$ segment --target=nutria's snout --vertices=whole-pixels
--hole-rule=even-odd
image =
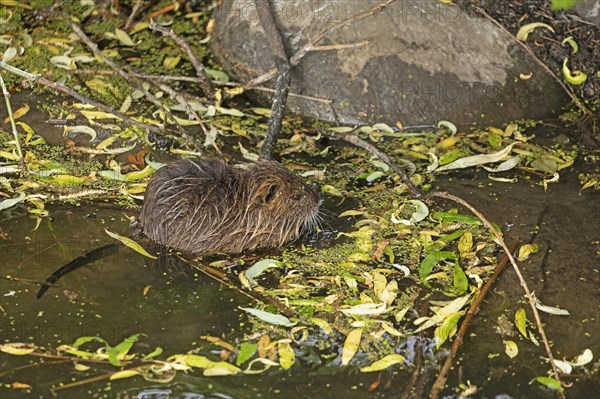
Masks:
[[[157,243],[175,249],[198,254],[236,253],[257,248],[278,247],[317,227],[319,218],[319,207],[322,202],[316,189],[309,185],[275,161],[259,161],[244,168],[229,166],[220,161],[195,159],[182,161],[162,168],[151,178],[146,191],[144,204],[139,219],[141,232]]]

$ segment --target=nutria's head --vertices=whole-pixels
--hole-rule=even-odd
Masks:
[[[246,188],[248,195],[248,210],[254,219],[252,223],[257,227],[257,232],[264,234],[264,238],[274,242],[267,246],[278,246],[299,237],[302,233],[316,229],[317,224],[318,210],[321,203],[318,193],[297,176],[286,169],[279,163],[272,161],[260,161],[251,165],[246,171]]]

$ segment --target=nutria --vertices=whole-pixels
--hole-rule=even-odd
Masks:
[[[226,253],[237,253],[258,248],[279,247],[316,227],[320,201],[318,193],[307,185],[298,177],[276,162],[263,160],[243,167],[233,167],[214,159],[207,160],[196,159],[180,161],[159,169],[152,177],[146,189],[145,200],[138,220],[134,225],[134,234],[145,236],[158,245],[199,255]],[[61,277],[79,268],[116,252],[119,247],[113,243],[91,251],[56,270],[37,293],[38,300]]]
[[[205,255],[223,253],[237,253],[258,248],[278,247],[315,228],[320,201],[318,193],[277,162],[264,160],[242,167],[230,166],[216,159],[205,160],[195,159],[181,161],[158,170],[151,179],[146,190],[144,203],[139,218],[138,230],[152,241],[162,246],[195,254]]]

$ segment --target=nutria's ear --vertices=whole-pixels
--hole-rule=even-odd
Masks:
[[[275,184],[274,184],[269,187],[269,190],[263,200],[265,204],[269,204],[272,202],[279,190],[279,186]]]

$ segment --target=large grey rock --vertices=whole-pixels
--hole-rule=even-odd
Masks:
[[[560,86],[546,74],[510,36],[488,21],[467,14],[455,6],[445,5],[436,0],[397,0],[379,13],[357,21],[326,35],[318,45],[334,45],[353,44],[368,41],[366,45],[346,49],[310,51],[293,71],[292,93],[334,99],[333,105],[296,97],[290,97],[289,109],[294,112],[329,121],[337,120],[345,124],[400,121],[405,125],[430,124],[444,119],[460,124],[479,123],[495,123],[523,118],[541,118],[556,113],[567,100]],[[259,75],[273,67],[273,57],[261,26],[252,0],[224,0],[214,14],[216,23],[213,35],[213,51],[228,70],[240,80],[246,81]],[[347,0],[337,1],[315,0],[274,0],[277,24],[283,30],[288,53],[292,54],[308,42],[309,38],[340,21],[370,9],[382,0]],[[522,79],[519,75],[531,75],[530,79]]]
[[[597,26],[600,26],[600,0],[578,0],[573,9],[573,11],[581,17],[594,24]]]

